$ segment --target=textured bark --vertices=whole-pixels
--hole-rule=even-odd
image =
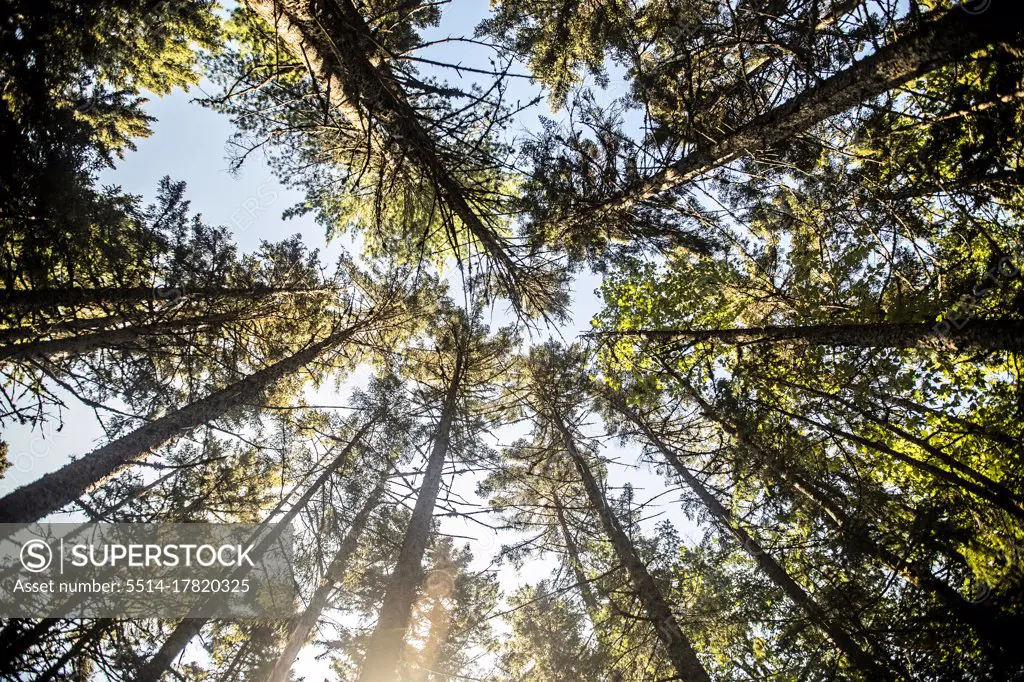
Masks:
[[[552,490],[552,500],[560,530],[565,544],[568,562],[576,580],[578,589],[582,598],[592,625],[596,628],[598,623],[599,605],[584,572],[579,550],[569,528],[561,500],[556,491]]]
[[[1021,507],[1021,499],[1007,488],[983,473],[961,462],[948,453],[886,419],[881,418],[836,395],[808,386],[782,381],[784,385],[835,403],[859,415],[868,421],[888,431],[899,438],[916,446],[944,464],[952,470],[984,487],[995,497],[1016,507]]]
[[[195,287],[168,288],[143,286],[139,287],[61,288],[21,289],[0,289],[0,307],[20,309],[48,309],[63,306],[143,304],[148,302],[157,303],[191,298],[210,300],[234,300],[245,301],[265,298],[276,294],[323,293],[331,289],[310,289],[255,287],[251,288]]]
[[[161,417],[33,482],[19,488],[0,499],[0,523],[30,523],[57,511],[108,480],[130,465],[141,460],[176,436],[219,417],[231,409],[257,400],[260,394],[284,377],[289,375],[350,339],[358,327],[350,327],[304,349],[231,385],[165,416]]]
[[[252,538],[254,541],[265,525],[272,522],[276,524],[273,530],[260,539],[251,552],[256,556],[262,555],[279,536],[285,527],[305,508],[316,493],[321,490],[328,480],[350,462],[352,451],[370,429],[380,420],[374,416],[363,425],[330,464],[307,489],[299,499],[278,520],[272,521],[283,507],[288,498],[283,499],[266,518]],[[158,682],[188,644],[211,619],[205,618],[189,617],[181,620],[157,652],[141,669],[136,678],[137,682]],[[248,570],[242,567],[231,573],[227,578],[232,579],[244,577]]]
[[[931,592],[948,608],[966,621],[981,629],[989,629],[987,616],[976,606],[965,601],[958,592],[936,576],[926,567],[905,560],[870,537],[864,529],[852,522],[844,509],[815,484],[799,474],[789,471],[785,464],[772,457],[749,438],[745,431],[731,423],[703,398],[688,381],[673,370],[666,368],[676,381],[696,403],[704,416],[718,425],[758,462],[763,463],[773,475],[777,476],[822,512],[831,525],[843,533],[847,540],[854,543],[869,556],[873,557],[885,568],[914,586]],[[622,405],[618,397],[606,390],[605,394],[613,405]]]
[[[393,682],[405,647],[404,642],[417,592],[423,579],[423,558],[430,536],[434,509],[440,489],[463,372],[463,358],[460,352],[456,359],[453,375],[447,388],[424,477],[379,614],[377,624],[367,646],[359,682]]]
[[[626,569],[636,594],[652,623],[679,678],[685,682],[710,682],[710,678],[700,662],[689,640],[684,634],[663,595],[606,501],[603,494],[586,461],[577,448],[571,433],[559,414],[553,416],[555,426],[561,436],[564,448],[574,463],[591,505],[600,518],[602,527],[612,546],[618,559]]]
[[[79,356],[98,349],[129,349],[137,346],[142,340],[181,331],[198,330],[224,324],[239,319],[243,314],[243,310],[229,313],[170,320],[149,324],[132,326],[81,334],[64,338],[45,340],[0,347],[0,361],[23,360],[44,358],[53,359],[59,356]]]
[[[311,0],[245,0],[246,4],[270,25],[293,54],[307,64],[313,77],[353,128],[369,132],[365,135],[374,145],[377,137],[382,135],[390,145],[396,145],[430,182],[450,210],[479,242],[498,269],[502,282],[513,302],[519,304],[519,298],[509,283],[520,266],[510,255],[509,247],[480,217],[467,198],[465,187],[449,170],[436,143],[411,105],[385,59],[371,61],[370,56],[378,54],[380,50],[357,7],[349,0],[318,2]]]
[[[691,182],[707,172],[748,154],[769,148],[832,116],[838,115],[860,103],[903,85],[937,68],[964,58],[991,45],[1020,46],[1021,30],[1013,2],[992,2],[985,12],[974,14],[955,9],[926,15],[920,27],[776,108],[754,119],[715,143],[699,148],[664,171],[623,191],[600,206],[597,213],[628,210],[638,203],[669,189]]]
[[[381,502],[380,497],[387,479],[386,475],[368,497],[364,504],[355,515],[336,554],[327,569],[325,576],[311,597],[309,603],[303,613],[290,627],[287,640],[268,677],[268,682],[288,682],[291,668],[298,654],[307,642],[320,617],[327,606],[331,594],[344,576],[349,561],[355,552],[372,512]]]
[[[946,352],[1024,351],[1024,321],[1010,319],[969,321],[958,328],[947,323],[881,323],[758,327],[709,330],[655,329],[597,332],[592,335],[601,338],[635,337],[663,343],[695,343],[702,342],[745,345],[770,344],[793,346],[819,345],[843,347],[868,348],[917,349]]]
[[[790,598],[793,603],[804,612],[808,620],[823,632],[843,654],[852,666],[871,679],[892,679],[892,673],[883,665],[872,658],[788,573],[733,516],[731,511],[709,492],[704,486],[680,461],[676,454],[661,441],[644,420],[621,402],[616,407],[641,430],[649,442],[655,446],[684,482],[695,494],[722,529],[731,534],[769,579]]]

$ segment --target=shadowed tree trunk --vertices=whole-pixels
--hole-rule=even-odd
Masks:
[[[710,330],[650,329],[596,332],[590,335],[606,340],[622,337],[638,337],[661,343],[695,343],[704,342],[742,345],[773,344],[791,346],[819,345],[864,348],[918,349],[951,352],[1024,351],[1024,320],[998,320],[976,320],[968,322],[959,328],[947,323],[887,323],[816,325],[781,327],[776,326]]]
[[[349,561],[356,550],[363,532],[373,511],[380,503],[380,497],[386,484],[387,478],[385,474],[354,517],[337,552],[327,569],[325,576],[311,597],[309,603],[301,616],[293,623],[288,632],[287,640],[268,677],[268,682],[288,682],[291,668],[298,654],[308,641],[313,630],[328,604],[329,599],[335,588],[344,576]]]
[[[236,407],[258,401],[259,395],[280,380],[351,339],[362,325],[358,324],[340,331],[221,390],[151,422],[35,481],[19,488],[0,499],[0,523],[27,523],[36,521],[63,508],[132,464],[141,460],[178,435],[209,422]]]
[[[707,172],[748,154],[769,148],[832,116],[837,115],[861,103],[907,83],[939,67],[959,60],[985,47],[1000,44],[1019,45],[1021,32],[1013,4],[1009,2],[994,2],[981,13],[969,13],[957,8],[925,15],[921,26],[781,105],[755,118],[715,143],[700,147],[665,170],[626,189],[597,208],[598,213],[628,210],[638,203],[664,191],[691,182]]]
[[[81,334],[64,338],[44,340],[0,347],[0,361],[36,359],[41,358],[52,359],[58,356],[79,356],[98,349],[132,349],[142,340],[183,331],[198,330],[225,324],[236,320],[243,316],[244,312],[239,310],[234,312],[181,319],[174,319],[142,325],[132,326]]]
[[[393,682],[405,648],[404,642],[417,592],[423,578],[423,557],[429,540],[434,510],[439,492],[455,414],[464,367],[461,347],[456,358],[454,370],[446,391],[438,424],[434,434],[431,452],[410,521],[379,614],[377,624],[369,640],[359,679],[360,682]]]
[[[835,436],[869,449],[885,454],[946,484],[970,493],[989,502],[994,506],[1005,511],[1019,520],[1024,521],[1024,509],[1008,491],[994,491],[985,486],[967,479],[955,472],[947,470],[899,451],[882,442],[863,437],[836,427],[778,407],[761,403],[779,413]]]
[[[864,553],[878,561],[880,565],[902,578],[915,587],[931,592],[949,609],[974,626],[980,632],[991,632],[991,614],[966,601],[960,593],[935,575],[926,567],[904,559],[869,536],[865,530],[852,522],[846,511],[827,494],[811,481],[794,472],[754,443],[744,430],[734,425],[710,405],[685,378],[666,366],[668,372],[698,406],[703,416],[718,425],[758,462],[762,462],[771,472],[793,488],[799,494],[820,510],[832,525],[843,532],[848,541],[855,543]],[[617,410],[622,403],[617,396],[608,391],[602,392]]]
[[[606,501],[603,494],[586,461],[577,448],[573,437],[561,416],[556,411],[552,417],[555,426],[561,437],[563,446],[575,465],[580,476],[583,487],[619,560],[625,568],[638,598],[652,623],[679,678],[687,682],[711,682],[710,678],[700,662],[689,640],[684,634],[663,595]]]
[[[247,301],[265,298],[278,294],[314,294],[334,291],[329,288],[314,289],[302,288],[275,288],[263,286],[248,288],[208,287],[120,287],[40,289],[0,289],[0,307],[26,312],[37,309],[49,309],[62,306],[103,305],[113,306],[128,304],[171,302],[182,299],[227,300]]]
[[[730,510],[715,498],[704,486],[680,461],[676,454],[663,443],[640,416],[620,401],[616,401],[616,408],[639,428],[649,442],[655,446],[680,477],[695,494],[721,528],[731,534],[769,579],[790,598],[793,603],[804,612],[810,622],[820,629],[844,655],[852,666],[871,679],[892,679],[892,674],[886,667],[873,659],[788,573],[733,516]]]
[[[954,471],[967,478],[972,479],[985,488],[994,496],[1005,503],[1010,503],[1015,507],[1021,507],[1021,499],[1003,485],[983,473],[960,461],[948,453],[886,419],[882,419],[839,396],[812,387],[785,381],[781,381],[783,385],[801,391],[805,391],[815,396],[842,406],[901,439],[914,445],[941,462]]]
[[[597,627],[600,608],[584,572],[579,550],[567,522],[563,505],[557,491],[552,490],[552,501],[554,506],[559,527],[565,543],[568,560],[582,598],[593,627]]]
[[[258,541],[252,553],[257,556],[262,555],[279,536],[285,527],[305,508],[316,493],[321,490],[330,478],[349,463],[352,451],[365,435],[380,419],[376,415],[360,428],[331,463],[278,521],[271,521],[282,508],[288,498],[283,499],[263,522],[260,529],[272,522],[276,524],[273,530]],[[158,682],[191,640],[200,633],[203,627],[211,619],[190,617],[181,620],[156,653],[141,669],[136,679],[140,682]],[[248,569],[241,568],[236,570],[228,577],[232,579],[244,575]]]

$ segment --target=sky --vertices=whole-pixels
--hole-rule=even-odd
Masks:
[[[301,193],[282,186],[259,153],[251,155],[238,173],[229,172],[228,141],[234,129],[227,117],[202,107],[193,99],[215,93],[207,81],[189,93],[178,91],[164,98],[152,98],[145,108],[155,119],[152,136],[136,141],[138,148],[101,175],[102,184],[116,185],[151,202],[161,177],[185,181],[193,212],[201,213],[208,224],[228,226],[241,252],[256,250],[261,240],[277,241],[298,233],[310,249],[320,249],[323,263],[333,263],[345,245],[325,240],[324,229],[307,216],[283,220],[282,212],[302,199]],[[0,496],[105,443],[103,428],[94,411],[57,389],[66,400],[62,429],[50,421],[39,430],[16,426],[6,430],[3,437],[9,443],[12,466],[0,484]],[[541,334],[533,342],[553,333],[570,342],[591,327],[589,321],[600,309],[600,300],[594,291],[600,284],[599,278],[584,271],[574,282],[570,320],[558,329]],[[446,10],[443,25],[431,32],[432,37],[472,34],[472,28],[488,13],[487,4],[476,0],[455,0]],[[629,481],[637,488],[637,501],[663,494],[666,489],[661,477],[647,469],[612,464],[609,471],[610,484],[618,487]],[[501,543],[512,540],[451,519],[443,527],[445,532],[467,537],[481,567],[486,565]],[[546,577],[553,564],[549,561],[532,563],[520,571],[504,566],[498,576],[504,590]],[[442,45],[426,55],[435,60],[480,64],[481,55],[465,45]],[[369,373],[362,370],[336,392],[333,382],[326,382],[312,399],[312,403],[343,404],[345,391],[367,380]],[[695,528],[679,513],[675,495],[660,497],[662,517],[644,523],[648,529],[664,518],[671,517],[686,538]],[[529,110],[519,122],[525,130],[536,129],[537,117],[559,118],[543,104]],[[622,449],[612,444],[604,454],[630,465],[636,461],[637,447]],[[522,80],[514,85],[511,99],[529,100],[538,90]],[[453,490],[473,500],[476,479],[464,476]],[[301,660],[302,670],[315,675],[326,670],[323,663],[314,663],[308,650]],[[500,430],[498,438],[506,444],[527,433],[525,427]],[[598,93],[598,101],[613,98],[622,91],[614,80],[609,90]],[[508,319],[499,312],[494,322],[499,325]],[[457,81],[459,75],[446,71],[449,81]]]

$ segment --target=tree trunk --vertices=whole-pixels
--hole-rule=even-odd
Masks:
[[[667,371],[697,404],[705,417],[717,424],[737,441],[756,461],[764,463],[771,473],[777,476],[820,510],[834,527],[842,531],[847,541],[855,543],[868,555],[873,557],[885,568],[917,588],[927,590],[936,595],[945,606],[968,622],[980,625],[986,618],[979,610],[964,600],[960,593],[938,578],[928,568],[905,560],[870,537],[864,529],[852,524],[846,511],[816,485],[799,474],[789,471],[785,465],[769,455],[748,437],[744,430],[736,427],[715,410],[695,389],[692,385],[671,368],[665,367]],[[619,402],[617,396],[606,391],[606,395],[613,405]]]
[[[642,431],[650,443],[656,447],[679,476],[696,495],[719,525],[734,537],[743,549],[774,584],[787,595],[794,604],[804,612],[809,621],[821,630],[843,654],[852,666],[870,679],[892,679],[891,672],[872,658],[788,573],[733,517],[731,511],[715,498],[704,486],[679,460],[675,453],[666,446],[653,432],[647,423],[632,410],[620,402],[616,407]]]
[[[956,352],[1024,351],[1024,321],[1008,319],[994,320],[972,320],[958,328],[947,323],[884,323],[757,327],[710,330],[650,329],[597,332],[591,335],[601,338],[636,337],[664,343],[679,342],[694,343],[705,342],[742,345],[773,344],[792,346],[818,345],[863,348],[919,349],[935,351]]]
[[[435,140],[421,123],[420,118],[407,99],[385,58],[371,61],[369,57],[380,53],[380,48],[355,4],[350,0],[321,3],[305,0],[283,3],[278,0],[245,0],[246,4],[270,25],[296,58],[308,65],[313,77],[355,130],[365,130],[367,120],[384,129],[387,139],[400,146],[402,152],[429,180],[451,212],[462,222],[496,266],[499,281],[515,306],[519,308],[522,302],[514,282],[520,277],[521,266],[511,254],[509,246],[495,230],[484,222],[467,199],[465,187],[450,171],[442,160]],[[377,135],[370,130],[366,136],[372,145]]]
[[[251,301],[283,293],[296,294],[311,294],[328,292],[333,289],[280,288],[264,287],[241,288],[219,287],[140,287],[127,287],[10,289],[0,289],[0,307],[8,309],[14,308],[22,310],[49,309],[57,307],[92,305],[114,305],[172,302],[183,298],[187,299]]]
[[[384,475],[353,519],[337,552],[327,569],[325,576],[311,597],[310,601],[300,618],[294,622],[289,630],[287,640],[268,677],[268,682],[288,682],[290,670],[298,654],[308,641],[311,633],[327,605],[329,599],[337,584],[344,576],[349,560],[355,552],[372,512],[380,503],[380,498],[388,478]]]
[[[903,85],[937,68],[964,58],[976,51],[992,45],[1018,45],[1020,38],[1020,26],[1013,3],[995,2],[983,12],[975,14],[956,9],[926,14],[920,27],[770,111],[755,118],[715,143],[697,149],[667,169],[646,180],[626,189],[597,208],[597,213],[629,210],[638,203],[669,189],[691,182],[707,172],[748,154],[769,148],[832,116],[838,115],[860,103]]]
[[[64,338],[37,341],[0,347],[0,362],[43,358],[52,359],[57,356],[80,356],[97,349],[108,348],[132,349],[142,340],[180,331],[220,325],[237,320],[244,314],[242,310],[227,313],[180,319],[92,332]]]
[[[574,462],[591,505],[598,514],[603,528],[619,560],[626,569],[636,594],[655,629],[679,678],[685,682],[710,682],[710,678],[700,662],[690,642],[683,632],[654,580],[612,511],[609,507],[599,486],[582,455],[577,449],[573,438],[561,416],[554,413],[554,425],[560,434],[566,451]]]
[[[958,474],[910,456],[891,447],[884,443],[863,437],[776,406],[766,405],[780,413],[819,429],[829,434],[878,452],[890,455],[895,459],[942,482],[970,493],[989,502],[994,506],[1005,511],[1019,520],[1024,521],[1024,508],[1011,496],[1006,493],[993,492],[986,487],[964,478]]]
[[[146,424],[138,429],[31,483],[15,490],[0,500],[0,523],[30,523],[57,511],[98,486],[130,465],[143,459],[154,450],[181,433],[197,427],[221,416],[231,409],[257,400],[260,394],[282,378],[295,372],[327,352],[352,338],[359,325],[334,333],[329,337],[204,398]]]
[[[464,359],[460,351],[456,358],[454,372],[447,390],[424,476],[396,564],[380,610],[377,624],[369,640],[358,682],[393,682],[404,651],[404,642],[417,592],[423,578],[422,560],[430,537],[434,509],[440,489],[462,377]]]
[[[253,553],[258,556],[263,554],[278,537],[286,525],[290,523],[308,504],[313,497],[327,482],[334,474],[349,463],[352,450],[372,427],[379,421],[379,417],[374,417],[361,427],[332,462],[278,521],[271,521],[283,507],[288,498],[283,499],[259,526],[252,539],[256,538],[266,524],[276,523],[275,528],[256,544]],[[182,619],[157,652],[142,668],[136,678],[137,682],[158,682],[191,640],[198,635],[204,625],[209,622],[210,618],[187,617]],[[246,573],[247,569],[243,567],[234,571],[229,577],[233,579]]]
[[[30,324],[19,326],[10,327],[0,330],[0,342],[4,345],[11,345],[21,342],[35,341],[41,337],[59,333],[72,334],[86,332],[96,332],[124,322],[125,318],[120,315],[104,315],[96,318],[83,318],[58,322],[35,325]]]
[[[552,489],[552,501],[554,506],[559,527],[565,543],[568,562],[576,580],[579,592],[582,598],[592,625],[596,630],[598,626],[598,616],[600,608],[584,572],[579,550],[569,528],[560,497],[556,491]]]
[[[814,388],[782,380],[783,385],[798,390],[807,392],[822,399],[830,401],[842,406],[901,439],[911,443],[946,465],[952,470],[975,481],[1003,501],[1012,503],[1016,508],[1021,506],[1021,499],[1007,488],[983,473],[961,462],[951,455],[886,419],[879,418],[862,408],[836,395]]]

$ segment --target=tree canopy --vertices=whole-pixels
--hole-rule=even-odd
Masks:
[[[0,148],[9,161],[0,172],[0,524],[71,518],[78,522],[291,524],[294,534],[295,613],[287,619],[9,617],[0,626],[0,677],[8,679],[419,682],[1015,680],[1024,677],[1024,556],[1024,28],[1009,0],[562,0],[494,0],[479,23],[456,1],[340,0],[8,1],[0,12]],[[231,123],[226,163],[239,173],[263,156],[276,184],[300,197],[252,247],[193,207],[196,178],[164,178],[143,197],[111,183],[143,137],[165,134],[146,102],[167,96]],[[99,443],[52,439],[54,433],[93,418],[104,431]],[[26,447],[46,444],[47,474],[25,475]],[[303,238],[285,221],[310,215],[326,239]]]

